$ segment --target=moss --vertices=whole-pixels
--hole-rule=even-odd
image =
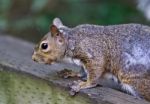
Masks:
[[[71,97],[68,93],[67,91],[63,90],[63,89],[51,84],[46,81],[27,75],[14,72],[5,71],[1,71],[0,74],[0,104],[89,104],[90,102],[91,101],[87,98],[85,98],[82,96]]]

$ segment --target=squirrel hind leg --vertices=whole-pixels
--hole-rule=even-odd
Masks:
[[[137,99],[143,99],[143,98],[133,87],[128,84],[123,84],[125,83],[121,84],[121,87],[122,91],[133,96]]]

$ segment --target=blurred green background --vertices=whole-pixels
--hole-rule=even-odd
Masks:
[[[132,0],[0,0],[0,29],[1,33],[5,33],[10,34],[29,41],[35,42],[39,41],[42,36],[49,31],[49,27],[54,17],[58,17],[62,20],[64,24],[68,26],[73,27],[79,24],[88,23],[92,24],[105,25],[117,24],[130,23],[137,23],[146,24],[148,25],[149,23],[144,16],[137,8],[136,1]]]

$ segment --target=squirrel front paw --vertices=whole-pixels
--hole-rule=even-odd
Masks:
[[[92,84],[86,81],[86,82],[79,80],[78,81],[74,81],[72,85],[69,87],[71,88],[70,95],[74,95],[80,91],[81,89],[85,89],[94,87],[98,84]]]
[[[57,72],[57,75],[60,77],[65,78],[76,77],[80,77],[80,74],[76,72],[72,72],[74,71],[67,69],[65,69],[59,72]]]

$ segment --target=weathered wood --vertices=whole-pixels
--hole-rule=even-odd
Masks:
[[[49,81],[50,82],[54,84],[64,88],[69,91],[68,84],[73,80],[69,79],[64,79],[60,78],[57,76],[57,72],[65,68],[75,69],[78,70],[78,68],[71,65],[67,65],[67,66],[63,64],[47,65],[39,64],[32,61],[31,57],[33,50],[34,44],[21,40],[7,36],[0,36],[0,68],[2,68],[4,70],[19,71],[21,72],[30,74]],[[82,90],[79,94],[84,95],[91,98],[95,104],[150,104],[149,102],[142,100],[135,99],[134,97],[121,92],[115,90],[110,88],[104,87],[97,87],[90,89]]]

